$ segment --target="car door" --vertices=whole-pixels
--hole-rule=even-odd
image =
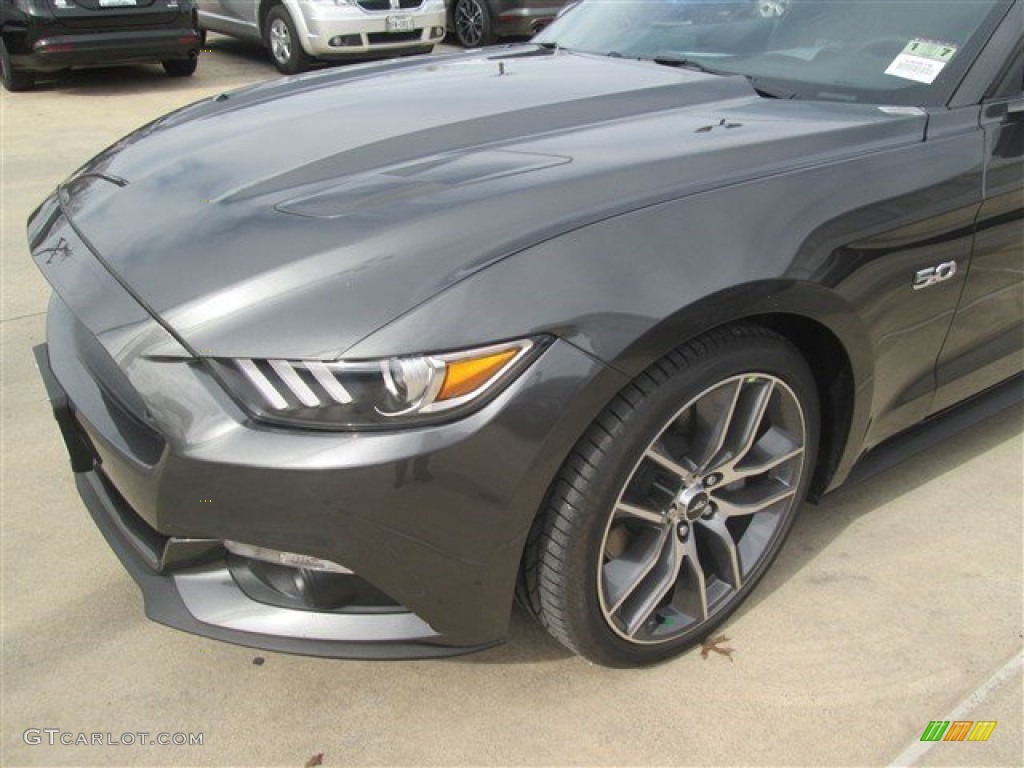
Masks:
[[[972,257],[960,302],[937,368],[937,391],[932,410],[938,411],[1020,372],[1024,361],[1021,343],[1024,336],[1024,52],[1019,41],[1013,62],[1000,76],[983,106],[980,119],[985,138],[984,201],[979,211]]]
[[[227,34],[245,37],[260,37],[257,21],[258,0],[199,0],[198,5],[201,25],[206,28]]]
[[[258,0],[221,0],[222,4],[229,16],[236,18],[245,25],[250,26],[257,27]]]

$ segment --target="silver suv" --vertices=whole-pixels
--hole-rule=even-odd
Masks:
[[[282,73],[293,74],[307,69],[314,60],[365,59],[430,52],[445,35],[445,0],[198,0],[199,21],[202,28],[231,36],[262,41],[269,51],[276,66]]]

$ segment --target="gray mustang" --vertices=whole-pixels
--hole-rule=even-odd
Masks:
[[[58,188],[29,220],[32,255],[53,287],[46,344],[36,352],[86,507],[144,593],[149,617],[191,632],[257,647],[348,658],[440,655],[484,648],[504,638],[514,595],[566,646],[601,664],[634,666],[671,657],[706,636],[746,598],[776,556],[803,500],[839,486],[867,451],[898,432],[1021,372],[1024,5],[1010,0],[779,3],[770,15],[751,2],[615,2],[584,0],[528,44],[337,70],[261,84],[194,104],[146,126],[101,154]]]

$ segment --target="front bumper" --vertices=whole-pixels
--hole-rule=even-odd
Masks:
[[[305,26],[304,35],[300,31],[308,53],[319,58],[367,57],[410,52],[426,52],[443,39],[445,32],[445,5],[421,9],[380,12],[366,11],[351,5],[334,6],[302,2],[301,24]],[[412,29],[392,33],[388,18],[405,17]]]
[[[255,423],[228,397],[205,368],[135,301],[93,256],[51,198],[31,224],[33,257],[55,290],[47,317],[47,344],[36,356],[71,459],[79,492],[108,541],[143,590],[149,618],[190,632],[256,647],[317,655],[359,658],[431,656],[473,651],[501,641],[506,633],[520,557],[530,525],[559,466],[593,415],[622,383],[620,376],[566,342],[555,341],[523,375],[477,412],[451,423],[397,432],[337,433],[282,429]],[[258,596],[242,579],[237,556],[225,552],[224,540],[321,558],[341,565],[391,601],[372,610],[335,604],[323,610]]]
[[[79,495],[106,541],[143,592],[145,611],[150,619],[190,633],[252,647],[317,656],[372,659],[444,656],[480,650],[497,642],[458,647],[438,646],[439,635],[413,613],[402,611],[379,614],[307,611],[261,603],[248,597],[238,585],[227,563],[227,552],[219,540],[163,536],[148,525],[131,508],[103,472],[101,460],[72,403],[51,369],[48,348],[44,343],[33,350],[39,370],[69,454]]]
[[[102,66],[135,63],[154,62],[173,59],[182,59],[199,56],[200,38],[196,30],[170,29],[130,29],[88,33],[72,32],[46,36],[32,42],[30,52],[11,55],[12,63],[22,69],[43,72],[50,72],[76,66]]]
[[[203,446],[176,445],[178,439],[168,439],[152,467],[121,445],[114,420],[126,418],[108,392],[104,414],[83,389],[82,408],[57,376],[79,388],[66,363],[78,356],[65,346],[59,324],[69,319],[53,300],[48,346],[37,347],[37,360],[71,459],[80,495],[110,545],[144,593],[147,615],[153,620],[200,635],[273,650],[350,658],[434,656],[474,651],[501,641],[505,634],[519,559],[534,511],[540,507],[546,483],[558,466],[557,456],[546,457],[556,403],[541,400],[529,408],[541,380],[507,393],[468,421],[399,435],[294,435],[239,425],[240,433]],[[391,611],[313,611],[253,600],[240,585],[222,543],[226,539],[312,555],[343,564],[400,604]],[[594,363],[564,343],[551,348],[538,363],[540,380],[593,375]],[[308,464],[310,440],[323,443],[313,467]],[[250,456],[238,463],[247,452],[245,431],[255,438]],[[328,442],[349,443],[338,452]],[[266,455],[267,439],[278,446]],[[56,375],[50,360],[62,360]]]

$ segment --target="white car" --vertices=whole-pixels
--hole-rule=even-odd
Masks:
[[[204,29],[236,37],[263,41],[277,67],[282,73],[291,74],[306,70],[314,60],[367,59],[429,52],[444,37],[446,19],[445,0],[198,0],[199,25]]]

